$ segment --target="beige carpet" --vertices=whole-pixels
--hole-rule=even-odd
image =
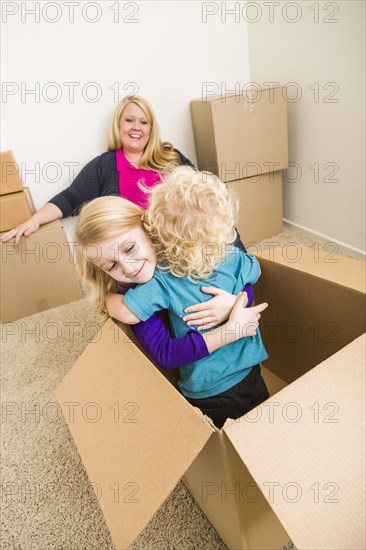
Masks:
[[[86,346],[93,333],[92,319],[86,300],[80,300],[23,319],[3,326],[2,343],[2,375],[1,379],[2,397],[2,549],[41,550],[110,550],[114,548],[97,501],[73,441],[54,397],[54,391]],[[181,482],[133,546],[133,550],[162,549],[225,549],[224,545]]]
[[[93,336],[93,318],[85,300],[80,300],[2,326],[2,358],[1,381],[2,413],[1,447],[2,451],[2,546],[2,550],[113,550],[114,547],[94,493],[54,396],[54,391]],[[130,548],[136,550],[224,550],[226,547],[200,510],[183,484],[179,484],[140,536]],[[304,242],[311,245],[312,239],[289,230],[271,239],[275,242]]]

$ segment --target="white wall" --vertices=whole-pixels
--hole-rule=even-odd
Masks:
[[[151,102],[160,124],[162,138],[170,141],[194,162],[196,161],[189,107],[189,101],[200,96],[205,82],[214,82],[210,90],[221,90],[221,82],[232,83],[249,81],[249,68],[246,25],[236,25],[234,20],[222,24],[220,17],[207,16],[204,23],[205,7],[199,2],[159,2],[155,1],[120,2],[119,23],[114,23],[117,1],[85,2],[74,2],[74,22],[70,22],[72,13],[66,2],[1,2],[3,39],[2,70],[3,89],[2,110],[2,150],[13,149],[24,175],[24,180],[31,190],[37,208],[68,185],[70,179],[68,163],[78,163],[77,171],[89,160],[106,150],[108,129],[117,100],[130,93],[137,91]],[[69,87],[64,82],[77,82],[74,102],[70,101]],[[39,85],[39,97],[21,92],[31,89]],[[97,90],[102,94],[98,101],[90,102]],[[38,7],[39,21],[29,11]],[[110,89],[115,82],[119,88],[119,95]],[[58,101],[50,102],[60,90],[62,95]],[[99,18],[99,22],[93,23],[86,21]],[[87,85],[92,82],[97,83],[97,87]],[[49,82],[55,82],[57,86],[49,86]],[[36,167],[37,175],[30,173]],[[46,20],[60,20],[52,23]]]
[[[365,49],[365,2],[336,0],[336,2],[251,2],[244,14],[253,23],[248,23],[250,52],[251,80],[258,83],[278,80],[282,85],[294,81],[297,86],[291,86],[287,92],[292,99],[301,91],[302,95],[298,102],[289,103],[289,147],[290,161],[298,163],[302,171],[301,180],[284,184],[284,217],[292,222],[361,250],[365,250],[365,155],[364,151]],[[319,166],[319,182],[315,181],[316,162]],[[296,174],[294,170],[289,173],[290,179],[295,178]],[[319,86],[319,102],[314,94]],[[329,178],[339,181],[329,182]]]
[[[162,139],[171,140],[191,161],[196,161],[188,101],[201,96],[203,88],[216,93],[242,89],[246,82],[296,82],[288,91],[291,99],[300,88],[303,97],[297,102],[289,103],[290,161],[298,163],[302,171],[301,180],[284,185],[284,214],[286,219],[359,249],[364,249],[365,205],[364,142],[364,2],[353,0],[330,2],[186,2],[152,2],[1,2],[2,40],[2,128],[1,149],[13,149],[26,183],[30,187],[37,208],[69,184],[72,169],[76,174],[83,164],[106,149],[107,133],[117,99],[136,91],[150,100],[160,122]],[[76,82],[74,102],[70,100],[71,92],[67,82]],[[319,102],[315,102],[314,90],[308,88],[314,84],[319,87]],[[326,183],[334,168],[338,170],[333,176],[338,182]],[[319,183],[314,182],[316,163],[319,167]],[[38,87],[37,97],[26,91]],[[93,103],[95,91],[100,92],[100,98]],[[250,72],[249,67],[248,32],[250,44]],[[51,101],[61,91],[59,101]],[[339,90],[330,97],[335,85]],[[118,5],[118,23],[114,21]]]

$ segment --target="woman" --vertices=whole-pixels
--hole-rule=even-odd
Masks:
[[[19,243],[21,237],[30,235],[39,229],[40,225],[71,215],[77,214],[82,205],[97,197],[108,195],[119,195],[126,198],[145,209],[147,208],[147,196],[138,185],[138,181],[142,179],[145,186],[152,187],[161,181],[161,172],[168,168],[182,164],[192,166],[191,162],[178,151],[174,149],[172,144],[168,142],[161,142],[157,120],[149,103],[141,97],[135,96],[127,96],[117,105],[110,132],[108,151],[97,157],[86,165],[68,188],[54,197],[43,207],[26,221],[8,232],[2,238],[3,243],[15,238],[15,245]]]

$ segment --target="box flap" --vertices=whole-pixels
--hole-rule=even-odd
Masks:
[[[94,486],[107,524],[116,548],[127,548],[139,534],[169,494],[214,431],[207,422],[202,422],[201,416],[171,385],[113,322],[109,320],[63,380],[56,393],[57,397],[90,479]]]
[[[254,245],[249,252],[257,256],[259,260],[263,259],[272,262],[325,279],[340,285],[346,286],[360,292],[366,293],[366,262],[351,258],[334,253],[334,243],[328,243],[329,247],[329,251],[320,250],[316,247],[313,249],[303,246],[295,242],[289,242],[286,247],[274,247],[274,243],[265,243],[261,245]]]
[[[227,423],[224,430],[230,439],[296,546],[298,550],[313,548],[322,549],[365,549],[365,488],[364,469],[365,437],[365,335],[363,335],[271,398],[265,403],[236,422]]]
[[[218,94],[206,96],[207,97],[203,98],[202,97],[191,100],[191,102],[199,103],[203,103],[215,101],[223,101],[223,98],[237,97],[241,99],[246,98],[251,99],[254,95],[254,99],[258,93],[258,89],[255,85],[251,87],[255,89],[253,90],[250,86],[247,88],[243,87],[243,90],[239,93]],[[269,88],[261,88],[261,93],[265,93],[272,94],[273,90],[282,89],[284,86],[273,86]]]

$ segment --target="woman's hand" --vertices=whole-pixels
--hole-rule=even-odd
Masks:
[[[7,242],[14,238],[15,240],[15,245],[18,245],[22,236],[28,237],[37,231],[41,225],[45,224],[58,219],[62,218],[62,211],[57,206],[52,203],[47,203],[27,220],[15,228],[10,230],[1,237],[1,242]]]
[[[22,236],[29,236],[34,233],[38,230],[40,226],[40,222],[39,217],[36,213],[29,218],[26,222],[24,222],[15,228],[10,230],[1,237],[1,242],[7,242],[14,238],[15,238],[15,245],[18,245]]]
[[[202,286],[200,291],[213,295],[211,299],[202,303],[187,307],[184,312],[188,314],[184,316],[183,319],[187,324],[189,326],[193,325],[197,326],[198,330],[205,330],[213,327],[229,319],[232,308],[236,302],[237,296],[231,294],[221,289],[210,286],[206,287]],[[248,298],[246,293],[242,294],[241,303],[245,304],[243,307],[245,308],[248,302]]]

